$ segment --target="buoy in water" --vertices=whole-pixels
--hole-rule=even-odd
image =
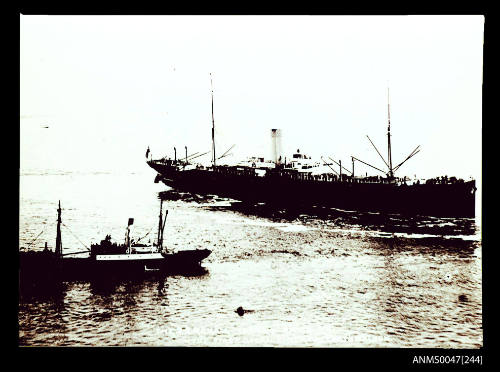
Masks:
[[[239,307],[234,311],[240,316],[243,316],[245,311],[244,310],[241,306]]]
[[[246,313],[250,313],[255,311],[253,310],[243,309],[241,306],[239,307],[234,311],[239,315],[242,316]]]

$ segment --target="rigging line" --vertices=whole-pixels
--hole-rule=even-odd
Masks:
[[[416,151],[410,155],[395,168],[396,170],[400,168],[406,161],[410,159],[414,156],[420,152],[420,150],[419,150],[417,151]]]
[[[228,153],[230,154],[227,154],[216,159],[218,160],[225,157],[234,155],[232,153]]]
[[[68,226],[67,226],[63,223],[61,221],[61,225],[62,225],[68,229],[68,230],[73,236],[75,238],[89,251],[90,251],[90,248],[87,247],[74,233],[70,230]]]
[[[189,159],[190,161],[202,156],[208,154],[210,151],[203,153],[195,156]]]
[[[416,147],[402,162],[395,167],[393,168],[395,169],[399,168],[404,162],[412,157],[417,154],[420,150],[420,145]]]
[[[321,159],[325,164],[326,165],[336,174],[339,175],[339,173],[335,171],[331,166],[330,168],[330,165],[326,162],[325,161],[322,156]]]
[[[162,247],[163,245],[163,238],[164,230],[166,222],[166,219],[168,215],[168,210],[166,210],[166,211],[163,222],[162,227],[161,235]]]
[[[350,156],[354,159],[375,169],[385,174],[386,176],[387,174],[388,173],[384,171],[365,162],[353,156]]]
[[[341,165],[330,157],[328,157],[328,158],[338,165],[340,166]],[[343,169],[348,172],[352,175],[352,172],[347,169],[346,168],[342,166]]]
[[[420,145],[416,147],[410,154],[410,156],[414,155],[415,152],[416,154],[417,150],[420,151]]]
[[[390,167],[383,157],[382,156],[374,144],[371,140],[367,134],[367,137],[372,145],[374,147],[378,154],[384,162],[386,166],[390,169]]]
[[[413,151],[408,155],[408,158],[411,157],[417,153],[420,152],[420,149],[417,150],[417,149]],[[405,159],[406,161],[406,158]]]
[[[45,230],[45,229],[41,231],[31,243],[29,243],[29,245],[25,248],[29,248],[40,236]]]
[[[154,226],[148,231],[148,232],[147,234],[137,240],[135,243],[137,243],[144,238],[147,237],[152,230]]]
[[[406,159],[393,169],[393,171],[397,170],[400,167],[408,160],[421,151],[419,150],[414,152],[413,153],[406,158]]]
[[[235,146],[235,144],[233,144],[230,148],[221,155],[218,159],[222,158],[222,157],[226,156],[227,153],[228,155],[229,151],[231,151]]]

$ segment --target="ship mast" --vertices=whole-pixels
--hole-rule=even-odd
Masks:
[[[163,250],[163,237],[165,225],[166,219],[168,214],[168,210],[165,211],[165,216],[162,224],[161,237],[161,244],[159,252],[161,253]]]
[[[162,204],[163,200],[160,199],[160,205],[159,224],[158,229],[157,244],[157,248],[158,252],[161,252],[162,248],[162,208]]]
[[[57,208],[58,215],[57,224],[56,243],[55,252],[57,257],[61,257],[62,255],[62,249],[61,230],[61,209],[60,202],[59,200],[58,210]]]
[[[381,172],[386,174],[389,180],[394,180],[394,172],[398,170],[405,162],[415,155],[420,151],[420,145],[412,151],[408,157],[396,166],[394,168],[392,165],[391,135],[390,132],[390,108],[389,87],[387,88],[388,94],[388,127],[387,131],[388,147],[388,161],[385,160],[375,145],[371,140],[369,136],[366,136],[380,157],[388,168],[389,172],[384,171],[353,156],[351,156],[353,164],[353,169],[352,174],[354,177],[354,159],[377,170]]]
[[[211,99],[212,119],[212,144],[213,160],[213,164],[214,170],[216,165],[215,145],[215,135],[214,116],[214,112],[213,93],[213,89],[212,76],[210,72],[211,90]]]
[[[389,90],[389,86],[388,88],[388,130],[387,134],[388,140],[388,152],[389,178],[393,178],[392,158],[391,149],[391,141],[390,136],[391,138],[390,129],[390,107]]]
[[[161,253],[163,250],[163,234],[165,226],[166,219],[168,214],[168,210],[165,211],[165,216],[163,219],[162,210],[162,205],[163,201],[164,200],[160,199],[160,205],[159,224],[158,228],[157,247],[157,252]]]

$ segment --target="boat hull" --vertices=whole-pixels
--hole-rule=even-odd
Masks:
[[[292,176],[276,173],[264,176],[258,176],[251,169],[234,173],[228,168],[221,167],[215,170],[197,169],[186,171],[170,169],[156,176],[165,184],[178,190],[206,194],[213,194],[243,201],[272,203],[287,206],[321,206],[352,210],[395,213],[407,215],[424,215],[450,217],[475,217],[475,181],[435,184],[414,184],[410,185],[389,183],[382,180],[371,182],[354,180],[342,181],[334,181],[324,176]]]
[[[165,271],[170,274],[189,272],[197,269],[201,265],[201,261],[210,255],[211,251],[207,249],[198,249],[196,250],[188,250],[180,251],[176,253],[162,253],[166,260]]]
[[[210,255],[211,251],[207,249],[200,250],[188,250],[175,253],[135,254],[99,255],[95,257],[81,258],[59,258],[52,252],[20,252],[19,282],[21,287],[54,283],[62,281],[84,281],[98,279],[130,278],[147,277],[157,275],[185,274],[189,275],[200,271],[201,261]]]

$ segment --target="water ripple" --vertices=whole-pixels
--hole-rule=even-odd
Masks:
[[[263,205],[247,205],[228,199],[178,193],[171,191],[158,195],[165,188],[142,176],[102,174],[45,174],[21,176],[23,189],[20,207],[20,245],[25,246],[44,228],[47,232],[30,248],[41,249],[46,240],[53,247],[57,200],[62,199],[64,221],[83,242],[99,241],[107,233],[121,240],[128,217],[135,216],[134,235],[143,236],[157,224],[159,196],[167,200],[164,204],[169,210],[164,240],[168,250],[208,248],[213,252],[203,263],[208,273],[193,277],[174,276],[152,280],[83,283],[71,282],[46,293],[22,294],[19,305],[19,341],[20,345],[61,346],[262,346],[478,348],[482,346],[481,240],[473,220],[418,217],[407,219],[400,216],[350,212],[332,209],[290,210]],[[66,232],[63,241],[68,251],[81,249],[81,244]],[[235,311],[239,306],[252,311],[239,316]],[[65,186],[55,190],[53,184]]]

